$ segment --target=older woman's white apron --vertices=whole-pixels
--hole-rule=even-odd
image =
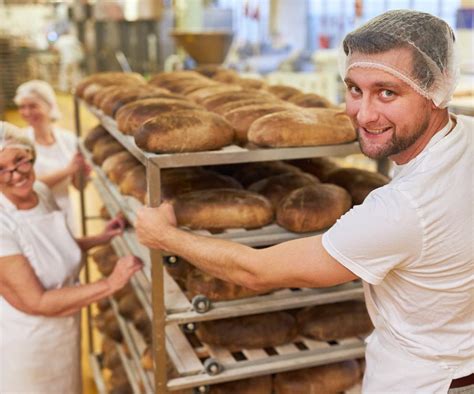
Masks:
[[[4,298],[0,296],[0,393],[54,393],[81,394],[80,347],[80,314],[68,317],[49,317],[28,315],[12,307]],[[80,268],[81,252],[67,227],[64,213],[59,210],[36,215],[21,215],[21,211],[7,207],[8,216],[18,225],[19,242],[26,256],[40,281],[46,289],[51,289],[74,285]],[[5,197],[0,195],[3,198],[0,202],[5,208]]]

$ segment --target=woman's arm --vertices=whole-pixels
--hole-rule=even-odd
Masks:
[[[103,232],[97,235],[93,236],[89,236],[75,239],[82,251],[87,251],[92,248],[96,246],[102,245],[110,241],[114,237],[122,234],[126,224],[124,218],[122,214],[118,214],[113,220],[108,221]]]
[[[48,174],[42,175],[37,178],[51,188],[62,181],[70,176],[74,178],[77,174],[82,172],[87,166],[83,157],[81,153],[77,152],[73,157],[67,166],[61,169]]]
[[[142,262],[134,256],[127,256],[119,259],[111,275],[105,278],[93,283],[47,290],[42,285],[26,257],[22,255],[0,257],[0,296],[4,297],[8,303],[17,309],[27,314],[54,317],[63,317],[72,315],[89,304],[111,295],[116,291],[124,287],[134,273],[142,268]]]

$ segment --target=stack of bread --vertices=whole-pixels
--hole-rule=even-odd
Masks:
[[[243,144],[251,143],[255,145],[269,147],[309,146],[344,143],[355,140],[355,132],[349,120],[326,99],[313,93],[307,94],[293,87],[281,85],[268,86],[260,80],[242,78],[234,71],[219,68],[200,72],[188,70],[182,71],[165,72],[155,75],[147,84],[140,76],[130,73],[118,77],[117,73],[99,73],[86,78],[77,86],[76,94],[108,115],[116,118],[119,130],[134,137],[137,145],[145,151],[160,153],[188,152],[214,150],[236,143]]]

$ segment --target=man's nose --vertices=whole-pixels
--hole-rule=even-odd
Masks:
[[[378,111],[375,105],[371,102],[370,97],[365,97],[360,101],[360,105],[356,117],[358,124],[362,126],[370,124],[378,120]]]

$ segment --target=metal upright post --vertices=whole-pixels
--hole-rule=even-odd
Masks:
[[[150,250],[152,285],[152,304],[153,316],[152,320],[153,328],[153,350],[154,366],[155,392],[159,394],[163,394],[167,393],[167,369],[166,338],[165,327],[166,313],[164,299],[164,285],[162,255],[160,250]],[[146,165],[147,173],[147,183],[149,202],[149,206],[156,207],[161,203],[160,167],[151,160],[148,160]]]
[[[79,191],[80,199],[81,228],[81,232],[83,236],[87,236],[87,222],[85,202],[85,196],[83,184],[85,181],[83,178],[81,181],[81,186]],[[81,136],[82,132],[81,126],[80,111],[80,102],[77,96],[74,95],[73,99],[74,101],[74,112],[75,130],[78,140]],[[87,327],[88,335],[89,353],[94,353],[94,345],[92,325],[92,314],[91,307],[89,304],[87,307],[87,316],[88,322]],[[90,270],[89,263],[87,258],[87,254],[83,254],[82,258],[86,260],[83,262],[84,266],[84,273],[86,282],[89,283],[90,281]]]

